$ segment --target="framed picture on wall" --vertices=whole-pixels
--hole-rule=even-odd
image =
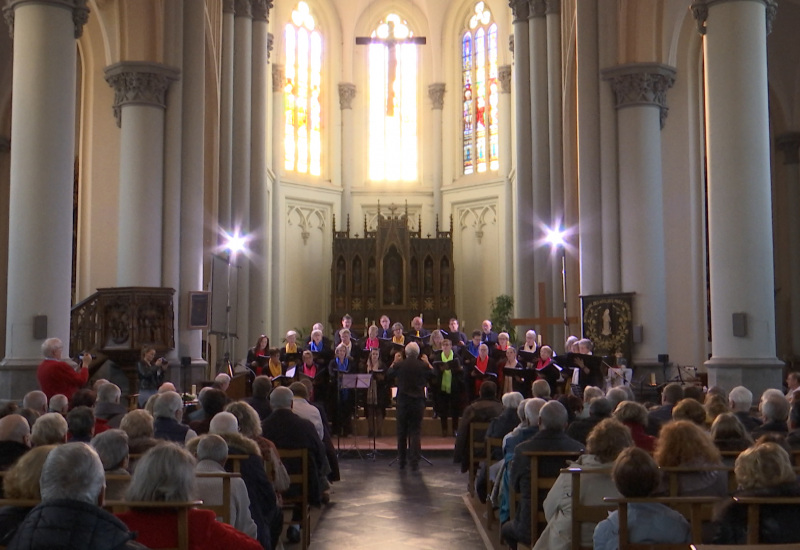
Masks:
[[[188,329],[208,329],[210,324],[210,292],[201,292],[189,291],[189,316]]]

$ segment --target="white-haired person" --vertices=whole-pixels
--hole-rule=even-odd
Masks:
[[[90,444],[97,452],[100,457],[106,475],[129,477],[130,475],[127,469],[129,456],[128,435],[122,429],[109,429],[93,437]],[[122,500],[128,485],[129,479],[106,480],[106,500]]]
[[[154,428],[154,438],[176,442],[182,445],[192,438],[198,436],[196,432],[181,422],[183,414],[183,401],[180,395],[175,392],[167,392],[157,395],[153,406]]]
[[[40,478],[41,503],[30,512],[17,530],[16,534],[7,547],[10,550],[42,550],[47,549],[94,550],[129,550],[146,548],[133,540],[136,536],[120,520],[101,508],[104,501],[105,475],[100,458],[90,446],[83,443],[68,443],[52,449],[45,460]]]
[[[91,355],[87,353],[83,354],[80,365],[63,360],[62,355],[64,348],[63,342],[57,338],[48,338],[43,342],[41,348],[44,359],[37,368],[37,377],[40,388],[49,398],[57,394],[63,394],[70,398],[79,389],[87,384],[89,376],[89,365],[91,361]]]
[[[67,420],[61,415],[57,413],[48,413],[38,418],[31,431],[31,442],[33,446],[36,446],[65,443],[67,441],[68,427]]]
[[[160,440],[154,438],[154,420],[151,414],[142,409],[135,409],[124,416],[120,424],[120,428],[127,434],[129,454],[141,455],[151,448],[158,444]],[[129,460],[128,470],[133,472],[135,468],[135,460]]]
[[[228,453],[228,445],[221,436],[214,434],[208,434],[200,436],[196,449],[197,464],[194,472],[201,474],[225,473],[224,465],[227,461]],[[257,539],[257,527],[250,514],[250,501],[244,481],[239,477],[235,477],[230,480],[230,518],[228,523],[241,532],[254,539]],[[197,477],[197,495],[207,505],[215,506],[222,505],[222,479],[210,477]]]
[[[132,502],[159,502],[164,504],[194,500],[197,495],[195,471],[195,459],[187,451],[172,443],[163,443],[148,451],[141,459],[127,492],[126,499]],[[189,550],[226,550],[233,549],[259,550],[263,547],[257,541],[227,524],[216,521],[215,513],[209,510],[191,509],[189,513]],[[162,509],[136,508],[117,515],[130,529],[137,532],[139,541],[151,548],[177,547],[178,538],[176,512],[166,507]]]
[[[56,394],[49,399],[48,408],[48,412],[52,412],[61,414],[66,415],[68,411],[69,407],[69,399],[63,394]]]
[[[45,393],[39,390],[34,390],[25,394],[22,401],[22,408],[30,409],[36,412],[40,415],[48,412],[48,398]]]
[[[281,348],[281,352],[280,359],[284,369],[284,372],[294,367],[301,362],[302,347],[297,342],[297,332],[293,330],[289,330],[286,335],[285,340],[285,344]]]
[[[100,433],[105,428],[119,428],[122,417],[128,412],[126,406],[121,403],[121,389],[115,384],[111,383],[107,383],[100,386],[97,391],[97,400],[94,407],[95,423],[96,423],[95,432]]]

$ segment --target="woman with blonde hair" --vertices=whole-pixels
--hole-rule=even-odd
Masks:
[[[750,435],[741,422],[733,413],[728,412],[717,415],[712,424],[710,433],[714,444],[721,451],[742,451],[753,445],[753,440]]]
[[[7,499],[41,501],[40,482],[40,477],[46,458],[57,445],[44,445],[32,449],[20,457],[6,473],[3,479],[3,496]],[[0,546],[4,547],[8,545],[18,528],[29,512],[35,506],[6,506],[0,509]]]
[[[680,467],[697,468],[697,471],[678,473],[678,494],[685,496],[724,496],[728,495],[727,484],[727,473],[723,470],[710,470],[714,467],[722,467],[720,451],[715,447],[709,434],[698,425],[688,420],[677,420],[664,425],[660,432],[654,455],[656,461],[660,468]],[[660,493],[666,493],[668,489],[668,478],[665,477]]]

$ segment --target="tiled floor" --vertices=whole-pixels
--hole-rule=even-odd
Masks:
[[[466,477],[452,461],[452,452],[428,451],[424,452],[434,465],[421,463],[419,472],[400,471],[396,464],[389,466],[390,461],[395,457],[394,451],[379,449],[380,456],[375,460],[343,457],[340,462],[342,480],[334,485],[332,503],[321,512],[312,533],[311,550],[335,549],[426,550],[456,549],[461,550],[485,550],[486,546],[465,502]],[[286,545],[287,550],[299,547],[299,545]]]

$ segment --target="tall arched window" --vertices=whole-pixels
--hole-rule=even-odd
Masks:
[[[499,169],[498,151],[499,147],[498,128],[499,120],[498,116],[499,96],[497,26],[492,20],[491,14],[484,2],[480,0],[475,6],[474,12],[469,20],[468,28],[462,36],[463,124],[463,174]]]
[[[375,181],[416,181],[418,176],[417,131],[417,46],[410,43],[395,43],[414,36],[407,23],[395,14],[389,14],[373,32],[371,37],[381,39],[384,43],[371,43],[369,50],[369,179]]]
[[[286,79],[285,96],[285,134],[284,138],[285,160],[284,166],[286,170],[319,176],[321,172],[321,106],[320,102],[322,53],[322,37],[306,2],[300,1],[292,14],[291,21],[285,26],[285,41],[286,49],[285,72]]]

